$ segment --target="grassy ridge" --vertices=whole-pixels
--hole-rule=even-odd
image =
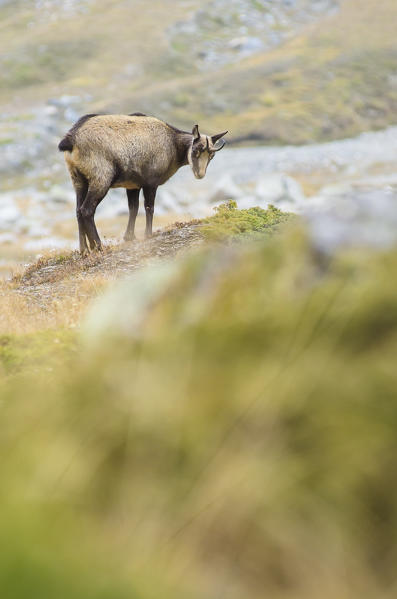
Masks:
[[[125,246],[107,246],[102,254],[95,252],[83,258],[75,251],[52,253],[42,257],[19,273],[15,275],[11,282],[0,283],[0,371],[7,375],[31,370],[44,375],[51,373],[55,365],[70,358],[77,350],[76,329],[91,300],[101,293],[114,282],[118,261],[126,263]],[[198,235],[209,241],[260,239],[278,231],[282,225],[290,220],[292,216],[273,207],[266,210],[257,207],[245,210],[238,210],[235,202],[230,201],[217,208],[214,215],[200,221],[192,221],[191,226],[198,230]],[[107,272],[103,263],[104,259],[112,260]],[[156,239],[154,245],[148,252],[152,257],[156,249]],[[142,261],[138,266],[143,269],[146,255],[142,255]],[[132,246],[130,252],[137,255],[137,249]],[[170,227],[171,232],[176,228]]]

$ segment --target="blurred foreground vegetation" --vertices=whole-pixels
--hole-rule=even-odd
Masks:
[[[395,477],[397,454],[396,354],[397,348],[397,252],[344,252],[332,258],[318,253],[297,227],[248,243],[211,245],[179,261],[145,269],[117,285],[94,304],[78,338],[41,332],[41,342],[52,356],[55,337],[60,351],[53,363],[40,352],[38,370],[18,366],[2,377],[0,441],[0,590],[6,599],[149,598],[309,598],[394,597],[397,591],[396,564],[397,502]]]

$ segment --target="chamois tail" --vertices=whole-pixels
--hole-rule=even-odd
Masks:
[[[74,140],[76,133],[81,126],[88,120],[93,117],[98,116],[98,114],[87,114],[80,118],[73,126],[61,141],[58,146],[59,151],[63,152],[67,151],[71,152],[73,150]]]
[[[73,143],[71,138],[72,137],[67,134],[61,141],[58,146],[59,151],[63,152],[67,151],[72,152],[73,148]]]

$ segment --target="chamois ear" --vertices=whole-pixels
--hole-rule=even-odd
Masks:
[[[224,131],[224,132],[215,135],[211,137],[212,144],[215,145],[215,143],[225,135],[229,132],[228,131]]]
[[[201,136],[200,137],[199,128],[197,124],[193,126],[192,133],[194,137],[194,141],[195,141],[199,140]]]

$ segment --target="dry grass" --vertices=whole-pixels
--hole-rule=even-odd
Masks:
[[[90,300],[101,292],[109,282],[109,277],[98,274],[94,277],[80,280],[77,287],[71,280],[64,282],[62,289],[58,292],[54,288],[49,297],[43,295],[42,302],[37,294],[27,293],[26,289],[19,287],[15,284],[6,283],[0,284],[0,335],[21,335],[49,329],[68,328],[74,328],[78,326]]]
[[[0,279],[8,279],[24,272],[26,265],[33,264],[40,258],[50,259],[60,255],[66,255],[71,252],[67,248],[63,250],[29,249],[29,242],[33,240],[24,232],[18,234],[15,242],[0,245]],[[122,237],[126,227],[128,218],[127,214],[111,217],[97,215],[96,220],[101,237],[106,245],[110,246],[122,243]],[[50,231],[49,235],[66,242],[70,248],[77,248],[77,224],[74,217],[74,210],[71,206],[70,217],[66,220],[60,220],[54,217],[53,222],[46,223]],[[184,222],[191,220],[191,215],[182,213],[180,214],[171,213],[164,215],[155,215],[155,232],[172,225],[177,219]],[[145,220],[144,215],[140,214],[137,219],[136,226],[137,240],[144,240]],[[34,201],[29,200],[30,207]]]
[[[278,230],[282,222],[288,220],[289,215],[273,208],[266,210],[255,208],[239,211],[233,201],[219,207],[215,215],[202,221],[178,222],[154,233],[152,238],[142,241],[112,245],[105,245],[102,252],[92,252],[82,257],[78,251],[55,252],[47,252],[26,268],[17,272],[11,280],[0,284],[0,334],[23,334],[46,329],[66,328],[77,326],[89,302],[117,278],[124,277],[145,266],[150,266],[166,259],[170,259],[202,244],[206,238],[222,240],[250,235],[263,236]]]
[[[109,245],[105,245],[102,252],[92,252],[83,258],[78,251],[43,252],[40,257],[28,266],[16,269],[11,280],[0,283],[0,335],[9,334],[25,334],[47,329],[77,327],[89,302],[117,278],[125,276],[147,264],[171,257],[188,249],[192,246],[201,243],[202,237],[196,228],[198,220],[185,223],[176,223],[157,233],[149,240]]]

